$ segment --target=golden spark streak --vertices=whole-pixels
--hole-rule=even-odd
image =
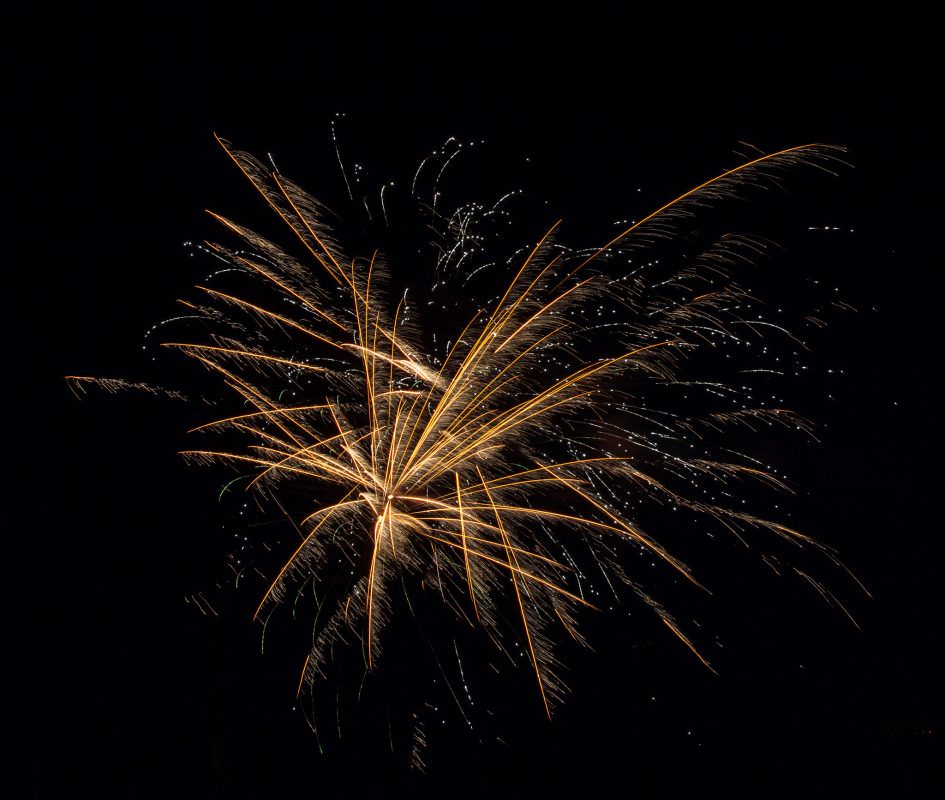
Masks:
[[[234,296],[199,285],[196,288],[210,295],[227,301],[239,306],[250,309],[254,312],[286,325],[307,335],[322,343],[334,348],[344,350],[344,346],[329,337],[319,334],[291,319]]]
[[[377,559],[382,539],[382,534],[386,516],[390,510],[390,500],[385,505],[381,514],[377,519],[374,528],[374,543],[370,566],[366,603],[367,621],[367,653],[368,667],[372,668],[373,612],[373,601],[377,564]]]
[[[296,698],[300,695],[305,676],[311,656],[310,652],[306,657],[300,674],[298,685],[296,693]]]
[[[531,581],[542,585],[561,595],[589,608],[595,608],[591,603],[544,578],[521,567],[516,563],[511,563],[507,560],[502,560],[471,548],[468,552],[475,557],[500,566],[511,574],[519,575],[525,580]],[[420,532],[420,535],[429,540],[434,541],[454,549],[462,550],[462,545],[449,540],[438,537],[431,533]],[[502,547],[505,552],[522,552],[520,548],[512,546],[506,547],[504,542],[487,542]],[[536,554],[525,551],[527,555],[531,555],[540,558]],[[501,530],[496,525],[495,530]]]
[[[688,648],[703,664],[703,665],[716,674],[718,673],[693,644],[682,632],[675,623],[670,620],[664,613],[659,615],[663,622]]]
[[[210,427],[228,424],[243,420],[261,416],[288,415],[301,411],[320,410],[329,407],[325,404],[300,406],[285,408],[279,408],[270,410],[254,412],[246,414],[233,416],[202,424],[189,430],[188,433],[200,431]]]
[[[459,518],[462,543],[462,547],[469,593],[477,620],[479,618],[470,566],[465,520],[462,502],[462,494],[459,474],[454,472],[458,513]]]
[[[336,274],[329,267],[321,257],[309,244],[279,207],[273,201],[256,180],[243,166],[219,136],[214,133],[214,138],[238,168],[270,206],[293,232],[319,264],[321,264],[327,273],[340,283]],[[321,241],[312,233],[313,236],[321,246]],[[304,221],[304,217],[300,217],[308,229],[308,225]],[[292,208],[299,214],[293,203]],[[276,181],[281,191],[282,186]],[[339,274],[343,274],[338,267]]]
[[[704,189],[723,180],[746,170],[753,166],[780,158],[789,154],[817,148],[818,144],[806,144],[789,148],[762,156],[728,170],[692,188],[671,200],[632,225],[612,239],[579,265],[571,274],[577,272],[612,246],[649,221],[657,217],[686,199],[695,195]]]
[[[305,370],[324,373],[327,368],[315,366],[278,357],[250,351],[214,346],[189,343],[167,342],[160,346],[214,352],[254,360],[258,360],[276,363],[289,366],[294,369]]]
[[[512,573],[512,581],[517,601],[520,609],[523,626],[528,643],[530,653],[540,692],[547,717],[551,718],[550,709],[546,695],[540,669],[531,634],[528,626],[527,617],[520,593],[515,572],[521,572],[513,551],[509,545],[509,540],[504,528],[499,511],[492,498],[491,494],[477,465],[477,470],[484,489],[495,514],[501,537],[506,546],[509,568]]]
[[[342,508],[362,503],[360,499],[356,501],[347,501],[347,497],[354,493],[355,489],[351,489],[341,502],[314,512],[324,514],[324,517],[303,540],[288,560],[280,570],[261,600],[252,618],[257,618],[263,606],[286,572],[299,554],[308,544],[318,531],[331,517],[336,511]]]

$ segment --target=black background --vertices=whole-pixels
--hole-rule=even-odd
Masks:
[[[12,277],[18,317],[9,349],[28,358],[15,376],[8,430],[17,444],[9,457],[26,481],[11,498],[13,552],[7,568],[19,578],[14,615],[29,624],[13,652],[27,666],[28,758],[15,768],[40,798],[83,787],[103,796],[381,796],[407,789],[419,796],[609,793],[647,797],[710,789],[750,797],[802,791],[919,796],[941,781],[936,549],[941,528],[935,503],[937,308],[933,286],[940,265],[933,233],[933,63],[921,19],[826,17],[801,9],[781,17],[731,19],[680,11],[651,17],[582,4],[578,10],[488,13],[469,7],[447,10],[309,9],[301,18],[262,10],[197,17],[186,12],[30,20],[21,31],[31,45],[15,70],[18,141],[9,156],[26,179],[14,219],[29,223],[25,252]],[[292,708],[294,689],[276,655],[259,655],[258,632],[243,616],[203,617],[183,597],[208,585],[225,555],[212,480],[180,463],[188,412],[128,397],[76,400],[61,377],[70,373],[138,378],[142,335],[200,275],[180,244],[215,234],[202,208],[255,219],[262,213],[211,137],[214,130],[250,152],[273,154],[283,171],[326,200],[344,198],[328,126],[336,111],[347,112],[341,142],[380,181],[404,173],[447,137],[484,138],[501,153],[531,157],[535,190],[579,232],[583,225],[648,209],[732,164],[740,140],[770,151],[810,140],[846,145],[852,165],[837,178],[802,179],[770,206],[780,215],[772,227],[805,256],[798,268],[836,284],[860,312],[840,318],[824,341],[824,363],[843,366],[846,375],[828,387],[839,401],[816,409],[825,428],[824,445],[794,456],[795,476],[806,491],[796,510],[807,531],[836,546],[873,593],[871,601],[847,591],[860,632],[798,585],[756,575],[718,601],[727,649],[715,677],[652,626],[615,622],[572,667],[570,699],[549,724],[539,713],[514,725],[505,745],[459,742],[423,775],[373,766],[370,752],[321,756]],[[837,225],[845,232],[811,239],[810,226]],[[24,406],[38,410],[35,420],[22,421]]]

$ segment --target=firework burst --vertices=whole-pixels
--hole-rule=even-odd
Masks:
[[[564,637],[581,641],[579,611],[596,605],[585,566],[589,556],[608,582],[629,587],[709,669],[708,660],[630,566],[640,554],[698,586],[695,573],[639,522],[639,510],[649,505],[689,512],[744,539],[753,530],[833,556],[829,550],[783,522],[748,512],[739,500],[748,481],[788,490],[784,477],[755,459],[706,446],[711,436],[727,428],[773,426],[810,431],[805,420],[777,403],[755,401],[746,386],[696,377],[693,363],[770,334],[794,340],[780,324],[758,315],[754,300],[731,276],[737,267],[755,257],[759,241],[730,235],[668,272],[636,258],[641,247],[671,233],[679,218],[748,184],[769,182],[785,169],[802,163],[826,169],[837,157],[837,148],[810,144],[752,158],[671,200],[595,249],[573,250],[560,243],[558,221],[548,227],[511,262],[500,291],[486,301],[468,301],[468,315],[438,324],[439,345],[431,349],[421,307],[393,288],[392,271],[382,252],[346,253],[321,204],[277,171],[221,142],[229,157],[289,231],[288,249],[214,212],[235,245],[208,243],[203,248],[226,266],[184,304],[202,332],[195,340],[164,342],[215,375],[229,391],[234,412],[195,427],[208,442],[185,453],[191,460],[235,465],[244,486],[278,516],[287,508],[300,537],[268,580],[255,616],[298,597],[307,585],[333,585],[343,563],[346,578],[318,619],[299,679],[299,692],[327,673],[336,645],[359,641],[369,670],[380,661],[395,591],[431,591],[455,616],[483,632],[483,647],[520,655],[533,672],[535,687],[549,716],[563,689],[554,644]],[[462,286],[487,263],[478,225],[497,208],[472,205],[444,215],[433,203],[438,250],[433,276],[462,276]],[[710,412],[693,413],[669,396],[684,391],[716,399]],[[442,173],[443,163],[420,167]]]

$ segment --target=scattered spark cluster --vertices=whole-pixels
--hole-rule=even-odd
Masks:
[[[748,543],[755,534],[822,552],[835,561],[832,551],[782,521],[750,510],[748,485],[790,490],[785,476],[756,457],[714,443],[734,429],[743,438],[773,427],[812,435],[811,424],[785,406],[764,378],[799,373],[802,342],[735,280],[735,274],[763,254],[765,241],[732,234],[671,266],[646,253],[699,208],[802,164],[826,169],[837,158],[837,148],[810,144],[752,158],[630,222],[602,246],[573,250],[560,241],[557,221],[513,254],[491,252],[487,226],[506,223],[511,192],[492,203],[473,202],[445,212],[437,182],[463,148],[454,142],[422,163],[409,187],[413,196],[426,175],[433,175],[429,216],[433,254],[426,265],[387,263],[384,252],[347,253],[320,203],[275,169],[221,142],[230,158],[287,229],[286,247],[214,212],[232,244],[204,243],[198,247],[223,264],[184,304],[191,338],[163,342],[205,368],[229,391],[231,413],[194,428],[206,441],[185,454],[192,461],[232,465],[239,475],[229,483],[253,492],[266,514],[289,517],[299,537],[269,577],[255,614],[264,619],[280,604],[295,605],[304,591],[321,598],[308,652],[300,666],[299,693],[329,672],[338,647],[356,643],[370,672],[380,662],[398,596],[435,598],[456,624],[481,631],[481,647],[529,668],[548,716],[564,690],[555,643],[581,639],[581,609],[612,607],[626,588],[708,667],[710,663],[682,625],[650,591],[646,572],[661,567],[698,587],[699,577],[640,519],[658,510],[685,513]],[[399,270],[427,270],[426,304],[395,287]],[[392,184],[384,185],[376,208],[386,225]],[[474,702],[453,640],[465,702]],[[707,377],[706,364],[725,363],[724,378]],[[832,596],[817,580],[799,572],[830,600]],[[473,286],[489,286],[489,297],[474,297]],[[109,391],[128,385],[98,381]]]

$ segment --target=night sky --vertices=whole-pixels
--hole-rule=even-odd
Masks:
[[[409,790],[416,796],[672,796],[697,789],[748,797],[796,793],[921,797],[942,780],[939,625],[938,396],[929,383],[939,367],[940,307],[931,287],[940,263],[932,226],[933,82],[921,21],[828,19],[798,10],[787,20],[617,16],[580,7],[566,15],[541,11],[535,19],[439,12],[409,21],[396,10],[272,18],[269,12],[204,20],[182,13],[146,19],[59,19],[52,39],[34,28],[37,44],[22,71],[22,141],[10,155],[23,168],[30,205],[21,215],[37,229],[19,266],[16,337],[34,351],[17,383],[40,413],[30,424],[8,410],[18,479],[8,535],[18,542],[7,564],[19,587],[14,612],[27,631],[7,652],[27,670],[28,758],[14,768],[37,797],[61,797],[70,789],[112,797],[378,797]],[[818,339],[802,411],[819,423],[821,443],[777,455],[802,490],[790,506],[797,526],[835,547],[873,594],[869,599],[838,578],[835,584],[862,630],[800,582],[778,579],[728,545],[719,547],[711,609],[702,616],[725,644],[712,674],[644,613],[588,623],[593,650],[572,654],[569,698],[549,724],[537,704],[476,740],[438,730],[425,776],[350,745],[322,756],[293,706],[297,663],[283,663],[278,642],[260,655],[259,628],[248,620],[254,598],[228,594],[218,619],[184,601],[225,575],[227,513],[217,503],[221,473],[186,466],[178,455],[199,410],[146,398],[93,392],[79,402],[62,375],[150,378],[143,337],[206,272],[181,243],[219,236],[204,207],[253,224],[266,214],[213,139],[213,131],[258,156],[271,153],[282,171],[342,213],[347,202],[329,129],[336,111],[344,156],[367,167],[366,184],[410,176],[418,161],[448,138],[485,139],[503,173],[487,185],[526,189],[547,204],[547,224],[563,216],[570,241],[600,243],[616,219],[645,212],[736,162],[745,141],[765,151],[816,141],[846,146],[851,165],[834,178],[802,169],[783,192],[757,192],[712,218],[779,240],[786,287],[814,278],[858,310],[835,315]],[[804,300],[796,288],[785,288],[787,305]]]

